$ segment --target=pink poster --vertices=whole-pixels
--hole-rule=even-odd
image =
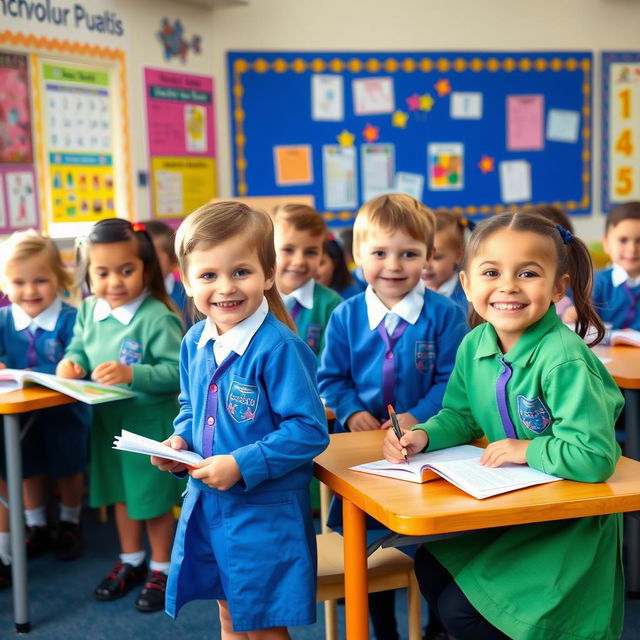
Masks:
[[[542,150],[544,146],[544,96],[540,94],[533,94],[529,95],[508,95],[506,108],[507,114],[507,149],[511,151]]]
[[[146,68],[144,71],[146,96],[147,128],[150,156],[206,156],[215,157],[214,119],[213,106],[214,100],[213,77]]]

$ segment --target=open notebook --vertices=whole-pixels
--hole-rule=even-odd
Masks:
[[[471,445],[461,445],[436,451],[417,454],[409,457],[408,462],[392,463],[385,460],[380,460],[351,467],[352,470],[419,483],[425,482],[441,477],[465,492],[476,498],[481,499],[527,487],[560,480],[561,478],[544,473],[525,465],[507,464],[497,468],[491,468],[480,465],[480,458],[484,449]]]
[[[611,332],[610,339],[610,343],[613,345],[624,345],[640,347],[640,331],[629,329],[624,329],[620,330],[615,330]]]

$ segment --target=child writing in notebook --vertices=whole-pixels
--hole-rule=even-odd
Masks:
[[[316,618],[316,545],[309,500],[312,460],[329,444],[324,411],[316,389],[316,359],[310,349],[292,332],[293,324],[274,285],[276,267],[272,223],[267,214],[237,202],[207,204],[189,215],[177,230],[176,247],[186,291],[206,319],[194,325],[182,341],[180,412],[174,423],[174,435],[166,442],[176,449],[192,449],[206,458],[197,468],[188,470],[190,477],[174,545],[167,595],[167,613],[174,618],[185,603],[194,599],[217,599],[223,639],[289,639],[287,626],[312,624]],[[153,456],[152,463],[175,474],[186,471],[183,465]]]
[[[83,475],[87,462],[87,449],[90,419],[90,407],[77,403],[20,415],[22,424],[31,423],[22,440],[27,556],[34,557],[54,547],[56,557],[61,560],[71,560],[80,556],[83,550],[80,526],[80,516],[84,485]],[[29,369],[52,375],[71,338],[77,310],[63,302],[61,297],[74,286],[72,275],[65,269],[54,241],[32,230],[15,233],[1,245],[0,282],[12,305],[0,309],[0,368]],[[9,527],[7,509],[0,505],[0,587],[10,584]],[[55,479],[60,496],[60,505],[57,535],[53,541],[46,519],[47,475]],[[5,458],[4,447],[0,444],[0,468],[4,470]]]
[[[182,333],[181,322],[165,289],[161,271],[151,238],[141,223],[132,224],[122,218],[100,220],[78,244],[79,265],[93,294],[84,301],[75,324],[73,338],[56,370],[57,375],[68,378],[90,378],[103,384],[124,386],[138,393],[134,398],[95,406],[91,434],[90,503],[93,508],[113,504],[121,552],[113,569],[96,587],[94,595],[97,600],[110,601],[119,598],[137,585],[145,583],[136,601],[137,609],[144,612],[162,610],[174,528],[173,506],[179,502],[181,485],[178,479],[153,468],[144,457],[111,449],[114,439],[123,428],[157,440],[165,440],[172,433],[172,422],[178,411],[177,394],[179,387],[179,352]],[[151,551],[151,562],[148,568],[142,537],[145,528]]]
[[[320,262],[327,233],[326,225],[320,213],[308,205],[292,204],[284,204],[275,208],[272,213],[277,261],[275,278],[277,287],[294,321],[300,338],[318,355],[323,351],[325,327],[332,312],[342,299],[336,292],[316,282],[314,278]]]
[[[389,426],[388,405],[394,405],[400,426],[407,428],[425,421],[440,410],[445,388],[453,367],[456,351],[467,329],[462,309],[450,300],[425,288],[421,278],[422,269],[432,253],[435,221],[432,211],[408,195],[392,194],[378,197],[364,204],[358,212],[354,225],[354,258],[361,267],[368,284],[366,291],[347,300],[335,310],[329,321],[318,377],[320,394],[326,405],[334,411],[340,427],[353,431],[380,429]],[[372,620],[378,640],[388,640],[397,637],[393,595],[392,591],[370,595]]]
[[[590,302],[592,270],[588,248],[568,231],[535,214],[509,213],[492,217],[477,227],[468,244],[460,280],[474,309],[476,325],[460,346],[440,413],[404,434],[400,441],[391,431],[384,440],[384,458],[397,462],[403,459],[401,446],[410,454],[467,443],[486,434],[489,443],[480,461],[491,468],[509,463],[522,464],[568,479],[587,482],[603,482],[613,473],[620,451],[614,437],[614,424],[623,404],[621,393],[601,362],[582,341],[588,327],[594,326],[599,341],[605,330]],[[541,640],[549,638],[618,639],[621,633],[624,591],[621,559],[622,515],[616,514],[492,529],[460,538],[430,543],[417,550],[414,567],[424,596],[455,640],[502,639]],[[578,335],[563,325],[552,304],[561,298],[570,283],[578,315]]]

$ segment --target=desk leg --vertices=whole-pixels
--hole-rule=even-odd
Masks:
[[[367,566],[365,513],[348,500],[343,497],[344,553],[345,583],[345,604],[346,634],[347,640],[369,640]]]
[[[640,598],[640,513],[626,514],[625,521],[625,533],[627,562],[626,563],[626,586],[629,596],[636,599]],[[640,460],[640,390],[631,389],[623,391],[625,398],[625,455],[636,460]]]
[[[12,561],[12,582],[15,626],[18,633],[26,633],[30,631],[31,625],[29,618],[27,586],[27,573],[24,518],[23,513],[22,486],[22,465],[20,441],[20,430],[19,415],[5,415],[5,440],[9,512],[10,534]]]

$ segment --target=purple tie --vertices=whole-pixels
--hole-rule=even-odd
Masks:
[[[404,332],[408,325],[407,321],[401,319],[391,335],[388,335],[385,326],[384,320],[379,323],[377,329],[385,344],[385,351],[382,366],[383,398],[384,407],[395,404],[395,395],[394,384],[395,380],[394,369],[394,358],[393,349],[395,345]]]
[[[36,347],[36,342],[39,337],[43,332],[43,329],[39,328],[36,329],[35,333],[32,333],[27,327],[23,332],[28,341],[27,356],[27,368],[33,368],[37,366],[38,362]]]
[[[300,312],[302,308],[302,306],[298,300],[294,299],[294,302],[289,311],[290,315],[294,322],[295,323]]]
[[[622,286],[630,300],[630,304],[622,322],[621,328],[627,328],[632,326],[637,312],[637,308],[640,303],[640,291],[634,294],[626,281]]]
[[[496,397],[500,416],[504,431],[507,438],[518,439],[515,429],[508,412],[508,407],[506,397],[506,390],[507,384],[512,374],[512,369],[503,358],[498,358],[503,367],[503,369],[497,380],[496,387]]]

